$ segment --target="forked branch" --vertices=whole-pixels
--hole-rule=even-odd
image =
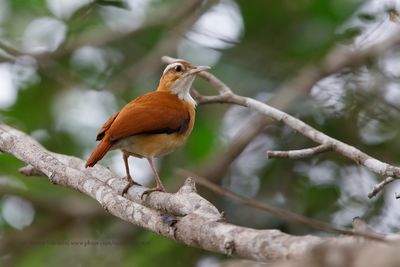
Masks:
[[[384,188],[384,186],[396,179],[400,179],[400,167],[383,162],[371,156],[352,146],[327,135],[298,119],[283,111],[255,99],[235,94],[231,88],[212,74],[207,72],[203,72],[198,75],[203,78],[211,84],[217,91],[219,95],[203,96],[196,92],[195,96],[200,104],[215,103],[229,103],[247,107],[273,119],[282,122],[287,126],[318,144],[319,146],[306,150],[300,150],[287,152],[279,151],[268,153],[273,157],[283,157],[296,158],[314,155],[329,150],[331,150],[365,167],[369,170],[381,176],[390,177],[375,186],[373,190],[368,196],[371,198]],[[320,67],[324,72],[331,73],[332,70],[338,71],[348,67],[357,67],[372,57],[378,56],[389,48],[394,46],[400,44],[400,32],[397,32],[383,41],[359,51],[338,50],[331,59],[327,59],[325,65]],[[165,55],[162,60],[167,63],[171,63],[177,59]]]

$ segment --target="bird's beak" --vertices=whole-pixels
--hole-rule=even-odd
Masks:
[[[196,67],[192,69],[187,72],[187,75],[193,75],[209,69],[211,68],[208,66],[196,66]]]

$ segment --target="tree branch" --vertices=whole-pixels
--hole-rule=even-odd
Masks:
[[[121,179],[104,167],[100,165],[90,169],[84,169],[84,161],[77,158],[50,152],[45,149],[29,136],[4,124],[0,124],[0,150],[10,154],[39,170],[48,177],[53,183],[77,190],[91,197],[97,201],[111,214],[130,223],[191,246],[199,247],[206,250],[258,260],[274,260],[298,257],[313,247],[324,242],[332,242],[339,245],[348,245],[356,247],[360,244],[357,238],[351,237],[292,236],[276,230],[258,230],[234,225],[224,222],[218,211],[206,200],[198,201],[202,198],[196,194],[193,181],[188,180],[178,193],[174,194],[154,192],[146,199],[140,203],[134,202],[140,199],[136,196],[146,188],[135,186],[128,192],[129,199],[121,196],[120,192],[126,183],[125,179]],[[154,206],[161,210],[172,210],[177,213],[186,215],[177,217],[177,222],[173,225],[167,223],[159,210],[155,210]],[[171,208],[169,204],[180,200],[180,208]],[[371,241],[365,241],[364,243],[371,243]]]
[[[194,182],[189,178],[184,185],[176,194],[154,192],[143,201],[139,197],[145,188],[136,186],[130,189],[126,198],[120,195],[126,183],[106,168],[99,165],[92,169],[84,169],[84,162],[80,159],[50,152],[46,150],[34,140],[25,134],[4,124],[0,124],[0,150],[13,155],[31,166],[21,170],[27,175],[44,174],[54,183],[77,190],[95,199],[111,214],[126,221],[164,236],[192,246],[198,247],[211,251],[258,260],[273,260],[298,257],[314,247],[326,242],[355,249],[361,244],[374,243],[370,241],[359,242],[358,238],[346,237],[291,236],[276,230],[257,230],[226,223],[214,206],[196,193]],[[317,143],[331,147],[333,151],[351,159],[378,174],[399,178],[400,174],[399,168],[380,161],[349,145],[328,136],[284,112],[254,99],[233,94],[230,88],[210,73],[199,74],[212,84],[221,95],[215,96],[200,96],[200,101],[232,103],[248,107],[269,117],[282,122]],[[356,53],[342,53],[336,57],[327,59],[328,64],[323,66],[321,70],[309,76],[313,80],[328,73],[347,67],[353,67],[358,66],[372,56],[376,56],[390,47],[400,42],[400,34],[381,43]],[[173,225],[167,222],[160,211],[171,213],[177,216],[177,222]]]
[[[356,148],[323,133],[302,121],[292,116],[287,113],[255,99],[234,94],[232,89],[212,74],[207,72],[202,72],[198,75],[203,78],[211,84],[219,93],[219,95],[207,96],[196,95],[200,103],[229,103],[247,107],[277,121],[283,122],[289,127],[315,142],[323,146],[327,146],[337,153],[352,160],[358,164],[362,165],[372,172],[384,176],[389,176],[399,180],[400,176],[400,167],[395,166],[381,161],[363,152]],[[388,49],[400,43],[400,31],[396,31],[392,36],[381,42],[359,51],[337,50],[335,54],[332,52],[325,62],[320,71],[310,72],[309,76],[311,80],[317,80],[316,77],[321,77],[333,73],[346,67],[355,67],[359,66],[371,57],[377,56]],[[169,63],[177,59],[170,57],[161,57],[164,62]],[[375,186],[378,190],[382,190],[384,183],[381,187]]]

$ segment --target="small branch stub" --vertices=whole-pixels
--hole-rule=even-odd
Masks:
[[[26,166],[20,168],[19,170],[20,174],[24,175],[25,176],[45,176],[45,174],[41,171],[37,169],[30,165],[26,165]]]
[[[188,177],[185,181],[183,186],[179,189],[178,193],[182,194],[187,193],[185,194],[192,193],[197,193],[197,191],[194,179],[190,177]]]

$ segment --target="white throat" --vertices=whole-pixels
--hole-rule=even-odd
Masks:
[[[195,107],[197,103],[196,102],[190,94],[190,89],[193,82],[195,78],[195,75],[190,75],[188,76],[183,78],[176,81],[173,86],[171,91],[180,99],[185,101]]]

